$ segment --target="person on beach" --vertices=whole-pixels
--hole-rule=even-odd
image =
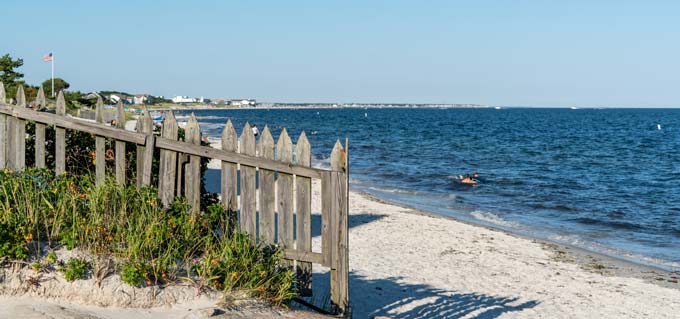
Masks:
[[[254,124],[252,128],[253,133],[256,138],[259,134],[259,130],[257,126],[257,124]]]

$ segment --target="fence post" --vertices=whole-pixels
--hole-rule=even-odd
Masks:
[[[151,168],[153,160],[153,156],[152,156],[147,160],[149,161],[148,165],[149,171],[146,170],[147,164],[146,154],[149,147],[151,148],[151,154],[153,155],[153,151],[154,146],[153,143],[154,139],[149,140],[149,135],[153,137],[153,123],[148,111],[145,106],[142,115],[137,121],[136,126],[136,131],[139,133],[143,133],[147,135],[146,143],[144,146],[140,145],[136,145],[137,171],[137,189],[141,188],[144,185],[150,185]],[[152,142],[150,146],[149,142]]]
[[[221,163],[221,190],[222,204],[227,211],[231,213],[238,211],[237,192],[237,164],[223,161]],[[230,120],[227,120],[227,122],[222,133],[221,140],[222,150],[233,152],[238,152],[238,137]]]
[[[126,142],[117,140],[115,142],[115,158],[116,180],[119,185],[125,185],[126,181]],[[124,109],[121,101],[117,102],[116,115],[116,128],[125,130],[125,122],[126,122]]]
[[[189,155],[189,164],[186,164],[185,177],[185,184],[184,189],[188,204],[192,206],[192,212],[196,213],[200,212],[200,198],[201,194],[200,183],[201,179],[200,172],[200,166],[201,156]],[[185,141],[192,144],[200,145],[201,141],[201,134],[198,122],[195,117],[194,113],[192,113],[188,122],[187,123],[185,131]]]
[[[4,169],[6,167],[7,157],[7,127],[8,127],[7,123],[8,117],[4,114],[0,114],[0,169]],[[6,95],[4,85],[0,80],[0,106],[6,106]]]
[[[295,176],[296,194],[296,230],[297,234],[295,244],[298,251],[311,252],[312,247],[311,228],[311,179],[306,177]],[[307,262],[302,262],[298,261],[296,269],[298,288],[298,292],[303,296],[311,296],[312,292],[312,264]],[[295,147],[295,156],[297,165],[310,167],[311,163],[311,147],[304,130],[299,137]]]
[[[259,175],[259,196],[260,200],[259,221],[259,235],[264,239],[267,244],[274,244],[276,241],[276,220],[275,209],[276,207],[274,171],[260,168]],[[274,141],[268,126],[264,127],[258,145],[259,152],[258,156],[265,159],[275,160],[275,148]]]
[[[279,238],[278,242],[286,248],[293,248],[294,242],[294,226],[293,221],[294,217],[293,194],[293,175],[279,172],[277,180],[277,202],[279,234]],[[277,160],[291,165],[293,161],[292,142],[285,127],[279,137],[277,144]]]
[[[96,178],[96,184],[100,185],[104,182],[105,178],[105,168],[106,164],[105,155],[105,147],[106,139],[101,136],[95,136],[95,156]],[[98,96],[96,104],[95,115],[95,119],[98,124],[103,124],[103,101],[101,97],[102,96]]]
[[[240,222],[241,230],[249,234],[252,240],[256,241],[256,195],[256,171],[255,167],[243,165],[241,164],[240,186],[241,198]],[[256,156],[256,146],[254,134],[249,124],[250,123],[246,123],[240,137],[240,153],[245,155]]]
[[[38,168],[45,168],[45,132],[46,128],[45,124],[37,122],[35,124],[35,166]],[[36,97],[37,109],[41,108],[46,106],[46,100],[43,88],[44,87],[40,86]]]
[[[25,167],[25,159],[26,137],[25,129],[26,127],[25,120],[15,117],[14,120],[14,128],[13,139],[12,144],[14,144],[13,154],[14,158],[13,162],[14,166],[13,169],[17,171],[23,171]],[[23,85],[19,85],[16,94],[17,105],[15,106],[18,108],[26,108],[26,99],[24,91]]]
[[[332,176],[331,180],[333,192],[332,196],[333,200],[332,206],[333,210],[332,226],[331,231],[333,238],[332,250],[334,256],[331,267],[331,300],[334,306],[336,306],[341,314],[345,314],[349,311],[348,288],[349,279],[348,274],[348,192],[347,168],[348,166],[347,154],[338,140],[337,140],[330,157],[331,162]]]
[[[177,152],[163,149],[162,148],[160,157],[159,176],[159,198],[166,209],[172,202],[175,196],[175,182],[177,166]],[[169,111],[167,116],[163,120],[161,137],[175,141],[178,139],[178,126],[176,120],[172,111]]]
[[[55,127],[55,172],[57,175],[65,173],[65,128]],[[56,105],[56,115],[65,116],[65,101],[63,91],[62,89],[58,94]]]

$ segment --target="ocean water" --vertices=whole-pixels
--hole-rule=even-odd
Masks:
[[[305,131],[312,145],[315,165],[327,165],[327,158],[336,139],[349,138],[351,187],[393,202],[475,223],[496,227],[520,234],[567,244],[622,258],[671,270],[680,270],[680,109],[545,109],[535,108],[468,109],[354,109],[200,110],[194,111],[204,132],[211,138],[219,138],[226,119],[230,118],[239,132],[246,121],[270,127],[276,140],[282,127],[286,127],[295,142],[301,130]],[[458,184],[457,175],[480,172],[480,184],[472,187]],[[189,112],[178,112],[178,120],[187,120]]]

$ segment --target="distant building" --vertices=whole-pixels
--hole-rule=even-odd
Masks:
[[[229,103],[223,99],[214,99],[209,103],[216,105],[228,105]]]
[[[192,98],[190,98],[187,96],[176,96],[171,99],[174,103],[192,103],[196,102],[196,99]]]
[[[133,97],[133,104],[146,104],[153,103],[154,97],[148,94],[138,94]]]
[[[103,99],[107,98],[103,96],[96,92],[91,92],[83,96],[84,99],[97,99],[101,97]]]
[[[254,107],[257,105],[255,99],[235,99],[229,101],[229,105],[239,107]]]
[[[114,103],[118,103],[120,101],[125,100],[125,97],[123,95],[115,94],[110,94],[108,97],[108,99]]]

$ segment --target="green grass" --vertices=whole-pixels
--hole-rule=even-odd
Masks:
[[[6,171],[0,172],[0,259],[39,260],[40,246],[49,246],[49,250],[61,246],[68,249],[77,248],[94,256],[113,257],[122,280],[133,286],[163,285],[187,278],[203,287],[208,286],[224,291],[243,290],[277,305],[285,305],[294,297],[293,272],[282,264],[282,252],[274,247],[252,243],[247,235],[240,233],[235,225],[235,214],[226,211],[219,205],[211,205],[201,214],[192,214],[184,198],[177,198],[167,210],[163,208],[157,198],[157,190],[149,187],[138,190],[133,186],[120,186],[110,179],[96,188],[90,176],[55,176],[48,170],[31,170],[25,173],[16,174]],[[71,259],[63,269],[68,280],[81,278],[89,273],[90,265],[84,261]],[[55,262],[56,256],[48,254],[45,263]],[[93,258],[96,267],[98,258]]]

